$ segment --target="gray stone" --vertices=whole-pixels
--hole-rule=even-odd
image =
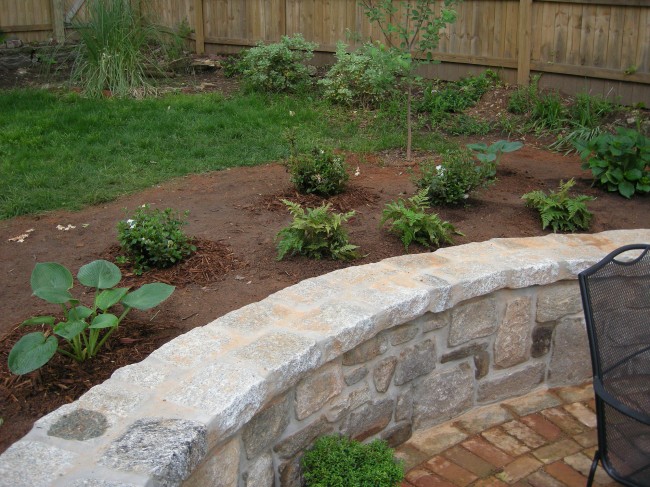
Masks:
[[[373,371],[373,379],[376,390],[381,393],[386,392],[388,389],[397,365],[398,360],[394,357],[387,357],[379,362],[375,367]]]
[[[251,465],[243,477],[244,483],[244,487],[274,487],[274,477],[273,460],[271,454],[265,454],[256,459]]]
[[[317,411],[329,400],[333,397],[341,393],[344,387],[344,381],[341,366],[333,363],[317,370],[316,372],[302,380],[296,387],[296,394],[295,409],[297,419],[301,420],[306,418]]]
[[[581,298],[579,288],[577,281],[570,282],[561,282],[553,285],[541,287],[538,292],[537,300],[536,321],[542,323],[556,320],[567,315],[577,313],[582,310]]]
[[[104,415],[95,411],[83,409],[78,409],[70,413],[63,415],[51,426],[47,433],[50,436],[62,438],[68,440],[77,440],[81,441],[102,436],[108,427],[108,423]]]
[[[404,443],[411,437],[413,432],[411,422],[399,424],[383,432],[381,436],[388,444],[391,448],[395,448]]]
[[[389,398],[385,400],[366,404],[352,411],[343,422],[341,426],[341,433],[360,441],[370,437],[380,432],[390,423],[392,417],[395,402]]]
[[[554,331],[553,344],[549,367],[549,374],[548,381],[550,385],[574,385],[583,383],[592,376],[592,371],[588,340],[584,320],[580,318],[565,318],[559,322]]]
[[[300,452],[308,449],[318,437],[333,432],[333,427],[327,421],[324,415],[317,420],[299,430],[276,444],[274,451],[283,459],[288,459]]]
[[[329,401],[325,409],[325,414],[329,422],[336,423],[351,410],[355,409],[371,400],[370,386],[364,383],[358,388],[342,394]]]
[[[459,415],[471,407],[473,403],[474,385],[473,371],[470,365],[462,362],[458,367],[431,374],[418,383],[414,388],[413,422],[416,430],[443,422]]]
[[[237,483],[239,472],[239,465],[240,449],[238,440],[234,439],[222,447],[213,452],[211,451],[206,460],[193,471],[190,478],[183,483],[183,487],[202,487],[206,486],[215,487],[237,487]]]
[[[300,465],[300,460],[303,455],[298,455],[293,458],[281,464],[279,469],[280,477],[280,485],[283,487],[303,487],[301,466]]]
[[[65,486],[68,487],[145,487],[146,483],[144,480],[142,482],[134,483],[131,481],[128,482],[124,481],[115,481],[103,479],[88,477],[90,478],[77,479],[70,483],[69,479],[65,479]]]
[[[351,386],[357,383],[365,378],[369,372],[367,367],[365,366],[359,367],[348,373],[344,375],[344,378],[346,385]]]
[[[480,402],[491,402],[522,395],[532,390],[543,381],[544,377],[545,367],[544,363],[528,364],[519,370],[514,370],[510,369],[507,373],[500,375],[492,379],[484,379],[479,385],[477,399]]]
[[[475,378],[479,379],[487,375],[489,371],[490,356],[487,350],[488,345],[485,343],[477,343],[471,345],[455,349],[442,356],[441,363],[445,363],[472,357],[475,365]]]
[[[151,357],[148,358],[138,363],[125,366],[115,371],[111,377],[123,383],[149,389],[154,389],[166,379],[176,369],[168,362],[164,362]]]
[[[435,368],[437,359],[436,355],[435,338],[432,337],[403,350],[400,354],[399,362],[395,374],[395,385],[400,386],[416,378],[429,373]]]
[[[512,300],[507,303],[504,318],[498,330],[494,348],[494,357],[495,365],[504,368],[514,366],[527,360],[530,347],[531,338],[532,308],[532,299],[528,296],[523,296]]]
[[[419,325],[422,329],[422,333],[426,333],[447,327],[451,324],[451,315],[449,311],[439,313],[427,312],[419,318],[413,321],[414,323]]]
[[[272,446],[280,436],[290,422],[290,399],[288,394],[273,402],[251,419],[243,429],[242,438],[247,458],[251,459],[255,457]]]
[[[477,301],[459,305],[452,310],[452,316],[448,340],[449,346],[456,346],[465,343],[474,339],[488,336],[494,333],[497,329],[498,325],[496,313],[496,302],[494,298],[484,298]]]
[[[537,325],[533,331],[532,338],[531,353],[531,357],[535,358],[539,358],[545,355],[550,351],[551,347],[553,333],[556,323],[551,324]]]
[[[225,348],[229,346],[231,339],[227,330],[216,330],[208,326],[195,328],[165,344],[153,352],[150,356],[156,359],[167,362],[177,367],[192,367],[206,362],[207,358],[222,353]]]
[[[389,340],[392,346],[396,346],[407,342],[411,340],[418,334],[419,330],[415,323],[411,322],[406,324],[395,327],[388,332]]]
[[[177,419],[147,418],[141,419],[130,425],[126,432],[111,444],[100,460],[100,464],[114,469],[143,474],[152,476],[161,486],[174,486],[187,479],[192,471],[201,463],[207,452],[207,432],[205,426],[197,422]]]
[[[403,421],[407,420],[410,421],[412,417],[413,407],[413,391],[409,388],[399,395],[396,406],[395,413],[395,421]]]
[[[349,366],[367,362],[384,353],[388,347],[386,336],[387,335],[381,334],[370,339],[359,345],[355,348],[343,354],[343,365]]]
[[[142,391],[141,393],[126,389],[123,384],[110,378],[109,380],[93,387],[82,396],[78,401],[79,407],[104,413],[108,415],[115,415],[121,418],[125,418],[148,398],[150,391]]]
[[[51,485],[52,480],[65,474],[78,459],[78,455],[47,444],[29,441],[23,439],[10,446],[0,457],[0,484],[4,487],[24,486],[35,487],[45,487]]]

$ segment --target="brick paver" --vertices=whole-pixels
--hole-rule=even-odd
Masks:
[[[496,467],[502,467],[515,459],[499,449],[495,447],[482,437],[478,436],[463,442],[462,446]]]
[[[585,487],[588,479],[565,463],[559,461],[546,466],[545,471],[568,487]]]
[[[553,441],[562,436],[562,430],[539,413],[535,413],[521,418],[520,421],[528,426],[540,435],[550,441]]]
[[[436,456],[426,462],[426,466],[432,470],[436,474],[443,478],[452,482],[460,487],[465,487],[479,478],[471,472],[442,456]]]
[[[444,452],[444,456],[458,465],[473,473],[480,478],[484,478],[489,476],[495,471],[495,467],[489,463],[470,452],[470,451],[459,445]]]

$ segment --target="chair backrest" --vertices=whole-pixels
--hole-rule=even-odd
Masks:
[[[631,379],[650,373],[650,244],[636,244],[622,247],[611,253],[597,264],[579,274],[582,297],[589,338],[594,376],[599,379],[606,391],[610,380],[615,380],[620,387],[620,378],[627,377]],[[627,386],[634,389],[636,380],[629,380]],[[635,396],[634,390],[628,390],[625,395]],[[643,389],[647,390],[647,386],[643,385]]]

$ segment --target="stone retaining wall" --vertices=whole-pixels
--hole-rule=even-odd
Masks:
[[[108,381],[93,388],[73,404],[65,406],[38,421],[31,432],[0,456],[0,485],[133,487],[138,486],[300,486],[299,458],[320,434],[341,433],[362,440],[379,436],[395,446],[407,440],[415,430],[444,422],[474,407],[526,393],[540,385],[571,385],[586,381],[591,371],[576,274],[621,245],[650,241],[650,230],[607,232],[595,235],[555,235],[525,239],[503,239],[442,249],[432,253],[399,257],[368,265],[348,268],[302,282],[182,335],[154,352],[144,362],[118,369]]]

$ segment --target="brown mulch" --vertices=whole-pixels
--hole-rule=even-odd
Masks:
[[[329,197],[323,197],[312,194],[301,194],[294,190],[290,191],[284,191],[278,194],[268,195],[263,195],[256,203],[242,207],[250,211],[258,211],[262,210],[271,211],[287,211],[287,206],[280,200],[284,199],[299,204],[304,208],[309,207],[311,208],[321,206],[325,204],[330,204],[333,211],[340,212],[348,212],[357,208],[368,205],[375,205],[380,198],[377,194],[366,188],[352,184],[343,193]]]

